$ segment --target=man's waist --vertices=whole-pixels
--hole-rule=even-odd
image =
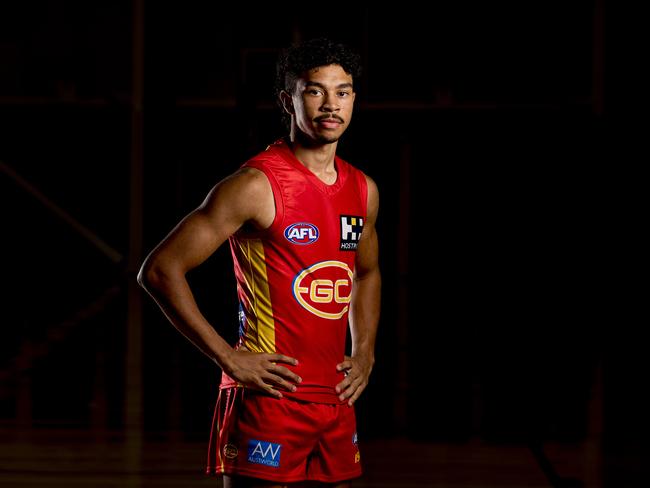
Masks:
[[[295,392],[290,392],[278,387],[277,389],[282,392],[283,396],[289,399],[314,403],[337,404],[343,403],[339,399],[335,389],[336,385],[345,377],[341,372],[332,384],[321,384],[313,382],[303,376],[303,380],[300,384],[296,384],[297,388]],[[235,388],[245,387],[224,372],[223,371],[220,385],[220,389]]]

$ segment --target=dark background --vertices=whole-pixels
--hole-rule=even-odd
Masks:
[[[633,310],[641,295],[634,279],[642,279],[634,253],[639,243],[640,170],[644,159],[635,150],[644,133],[634,119],[647,95],[637,80],[633,12],[596,0],[529,2],[430,2],[427,6],[283,5],[225,7],[222,2],[147,2],[140,18],[129,1],[5,1],[0,8],[0,139],[3,279],[0,354],[0,423],[8,429],[47,428],[125,430],[129,394],[134,395],[145,436],[164,438],[171,432],[196,441],[207,438],[220,371],[172,328],[152,301],[133,285],[140,260],[219,180],[284,133],[273,97],[274,64],[279,49],[294,41],[324,34],[348,43],[362,53],[365,74],[356,82],[357,106],[354,121],[339,146],[340,155],[375,178],[382,198],[378,226],[384,287],[376,366],[370,386],[358,404],[360,436],[382,440],[404,436],[419,441],[465,442],[477,438],[496,443],[581,442],[596,439],[603,454],[603,481],[610,486],[645,486],[647,415],[644,346],[630,334],[647,324]],[[190,276],[199,304],[216,328],[232,342],[236,329],[236,296],[228,249],[221,249]],[[70,217],[123,256],[112,261],[70,223]],[[143,39],[143,60],[133,69],[138,39]],[[130,342],[129,327],[142,342]]]

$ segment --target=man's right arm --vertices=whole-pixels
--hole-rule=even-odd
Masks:
[[[146,258],[138,274],[138,282],[153,298],[173,325],[205,354],[214,361],[231,377],[246,386],[265,391],[277,397],[282,396],[277,386],[293,391],[300,378],[286,368],[276,363],[296,364],[296,360],[280,354],[259,354],[246,351],[236,351],[218,334],[199,309],[186,278],[187,272],[203,263],[208,257],[246,222],[259,228],[266,228],[272,223],[275,211],[271,186],[262,172],[251,169],[244,169],[225,179],[214,187],[200,206],[185,217],[160,243]]]

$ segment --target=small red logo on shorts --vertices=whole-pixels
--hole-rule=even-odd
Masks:
[[[238,447],[232,444],[226,444],[223,449],[223,453],[226,458],[231,460],[236,458],[238,455]]]

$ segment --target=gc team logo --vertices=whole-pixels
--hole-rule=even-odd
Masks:
[[[298,222],[300,223],[295,223],[287,227],[284,232],[284,235],[287,240],[293,244],[304,245],[310,244],[316,241],[319,237],[319,230],[315,225],[304,222]]]
[[[319,317],[332,320],[339,319],[348,311],[351,293],[353,274],[349,267],[344,262],[330,260],[317,263],[303,270],[294,278],[292,287],[294,297],[302,307]]]

